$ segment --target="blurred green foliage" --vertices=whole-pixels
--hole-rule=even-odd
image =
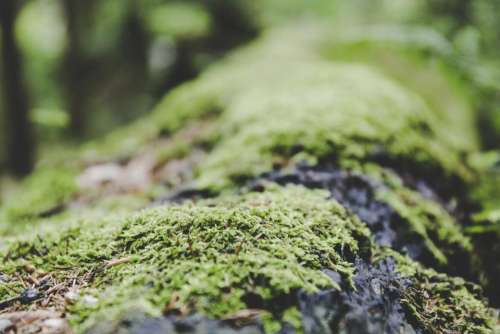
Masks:
[[[211,21],[208,14],[201,5],[181,2],[168,3],[155,7],[149,9],[146,13],[147,24],[150,30],[153,34],[164,35],[173,38],[191,38],[206,35],[210,30]]]
[[[77,25],[81,48],[79,56],[82,64],[77,87],[81,87],[85,112],[86,136],[91,137],[107,133],[113,128],[147,113],[167,90],[196,74],[231,48],[246,41],[249,36],[246,31],[261,31],[270,26],[285,24],[291,20],[322,20],[331,25],[349,27],[361,23],[389,25],[394,24],[420,25],[435,29],[447,38],[447,60],[458,68],[463,77],[471,83],[469,89],[476,98],[483,135],[483,146],[494,149],[500,137],[500,64],[499,49],[500,37],[500,0],[429,0],[425,1],[403,0],[360,0],[344,1],[322,0],[240,0],[228,2],[221,0],[198,1],[164,0],[109,0],[103,1],[89,0],[80,4]],[[31,116],[42,149],[66,142],[71,115],[68,105],[68,53],[71,43],[68,29],[69,19],[65,5],[73,0],[31,0],[22,2],[16,25],[16,37],[22,52],[25,68],[25,77],[30,98]],[[5,159],[4,148],[0,146],[0,167]],[[384,37],[395,37],[389,30],[380,30]],[[1,114],[0,128],[6,126]],[[421,37],[425,39],[433,35],[423,33]]]
[[[33,109],[30,117],[34,123],[48,130],[54,125],[60,127],[60,121],[58,125],[52,121],[64,106],[62,102],[63,98],[56,77],[57,69],[65,50],[67,39],[62,9],[58,0],[40,0],[28,2],[19,13],[16,26],[16,36],[24,58],[25,78],[32,101]]]

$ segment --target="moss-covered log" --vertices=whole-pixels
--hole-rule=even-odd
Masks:
[[[19,329],[25,324],[18,319],[33,317],[32,326],[62,325],[67,320],[76,332],[98,333],[229,332],[382,333],[491,333],[498,329],[498,315],[489,303],[498,303],[493,282],[498,271],[477,245],[477,234],[498,241],[495,205],[494,173],[484,173],[497,158],[480,153],[474,108],[466,93],[467,86],[446,61],[448,44],[432,32],[420,29],[351,31],[332,34],[314,25],[272,31],[167,95],[151,116],[81,149],[40,165],[17,192],[11,195],[2,208],[0,288],[0,326]]]

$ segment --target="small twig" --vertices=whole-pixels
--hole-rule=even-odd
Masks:
[[[60,283],[52,287],[45,292],[46,295],[48,295],[64,286],[64,283]]]
[[[28,276],[27,279],[29,282],[35,286],[36,286],[40,285],[39,281],[34,277],[30,276]]]
[[[14,304],[15,302],[19,301],[21,297],[20,296],[16,296],[11,298],[10,298],[0,302],[0,310],[6,309],[7,308]]]
[[[126,263],[130,262],[131,258],[127,257],[119,259],[113,259],[105,262],[105,266],[109,268],[110,267]]]

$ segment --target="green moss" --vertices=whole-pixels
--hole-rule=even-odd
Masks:
[[[500,237],[500,205],[498,200],[500,197],[500,152],[494,151],[486,152],[469,156],[470,163],[478,172],[478,176],[476,182],[469,195],[471,200],[480,206],[480,210],[473,215],[473,224],[467,227],[466,231],[474,235],[476,234],[497,233]]]
[[[141,259],[139,264],[120,267],[106,275],[114,281],[102,297],[102,312],[109,314],[107,308],[123,303],[117,301],[135,300],[138,296],[157,306],[165,305],[177,293],[178,303],[208,315],[219,317],[230,314],[246,307],[243,297],[252,292],[272,304],[272,299],[301,288],[312,292],[335,284],[318,270],[328,266],[350,277],[353,267],[335,249],[351,252],[358,252],[358,243],[355,238],[367,237],[367,232],[360,223],[348,217],[339,205],[326,200],[326,193],[305,191],[301,188],[288,188],[262,194],[252,194],[239,198],[221,201],[214,207],[199,204],[157,209],[143,213],[128,221],[117,237],[116,249],[123,250],[122,256],[134,255]],[[108,298],[108,293],[112,293],[114,298]]]
[[[128,158],[163,135],[172,134],[194,121],[200,121],[209,117],[217,123],[206,137],[217,148],[199,168],[199,186],[218,190],[233,185],[243,179],[304,158],[314,161],[322,157],[336,158],[345,165],[363,162],[373,156],[382,153],[394,158],[407,158],[416,165],[432,165],[446,173],[468,179],[472,174],[463,160],[463,155],[476,150],[476,134],[471,125],[471,112],[466,99],[458,97],[462,91],[452,75],[447,75],[441,67],[430,66],[423,56],[405,51],[406,46],[391,45],[390,51],[382,51],[385,44],[379,41],[361,42],[355,38],[331,42],[322,29],[307,26],[273,31],[260,40],[240,50],[202,74],[200,78],[174,89],[155,109],[151,116],[110,134],[106,138],[90,143],[74,156],[75,160],[96,161]],[[331,62],[331,57],[375,65],[377,69],[365,65]],[[437,95],[437,87],[450,87],[443,98]],[[187,148],[179,145],[178,149],[186,153]],[[372,57],[364,55],[368,49]]]
[[[330,42],[323,47],[323,53],[328,59],[353,63],[362,63],[375,66],[394,79],[400,84],[418,94],[423,98],[434,114],[450,127],[456,130],[442,134],[449,144],[460,150],[466,148],[473,151],[478,149],[478,135],[475,128],[475,111],[473,107],[476,102],[470,92],[471,88],[461,75],[451,57],[454,51],[453,46],[442,36],[432,29],[415,26],[393,26],[383,25],[357,28],[348,28],[338,29],[332,37]]]
[[[276,305],[279,298],[301,289],[309,292],[340,287],[320,271],[325,268],[333,269],[349,281],[353,274],[355,257],[380,252],[370,241],[369,230],[324,192],[295,187],[271,187],[260,193],[232,192],[245,180],[277,167],[284,168],[304,159],[314,163],[322,159],[335,160],[341,165],[369,170],[374,157],[380,154],[410,161],[416,166],[430,166],[462,180],[470,180],[475,164],[464,162],[464,156],[477,150],[474,129],[470,127],[470,110],[465,100],[456,100],[452,91],[443,102],[424,87],[433,80],[430,74],[423,77],[422,82],[405,77],[388,62],[381,66],[333,62],[325,57],[317,30],[300,27],[270,33],[252,45],[235,53],[194,80],[176,89],[161,102],[150,117],[86,146],[76,159],[85,161],[129,158],[171,136],[173,144],[156,151],[159,161],[187,155],[200,141],[212,150],[198,168],[197,186],[230,193],[214,199],[180,205],[168,205],[131,213],[148,202],[143,192],[108,204],[100,202],[39,222],[46,226],[35,229],[41,236],[18,236],[5,247],[2,273],[14,278],[0,287],[0,300],[22,291],[21,279],[29,275],[22,268],[27,263],[52,274],[62,283],[78,278],[81,298],[69,308],[69,316],[77,331],[82,331],[105,319],[117,319],[133,307],[151,315],[159,315],[166,306],[219,318],[246,308],[249,296],[258,298],[267,311],[262,317],[268,331],[277,329],[283,321],[299,328],[299,317],[293,305]],[[400,273],[413,279],[416,284],[405,295],[405,304],[417,324],[427,330],[467,332],[466,324],[471,323],[470,332],[486,332],[494,318],[473,287],[461,280],[427,270],[397,253],[386,251],[397,258]],[[450,256],[471,251],[470,243],[452,218],[440,205],[408,189],[395,177],[381,177],[387,187],[377,193],[378,199],[385,201],[401,215],[408,228],[422,239],[436,261],[445,266]],[[2,210],[9,221],[35,220],[42,214],[68,202],[77,190],[74,182],[78,170],[43,169],[34,173]],[[178,134],[195,122],[205,123],[213,124],[202,135],[188,140]],[[401,51],[392,59],[409,59],[399,67],[406,68],[421,63]],[[445,84],[451,79],[440,73],[438,82]],[[90,304],[83,295],[93,295],[98,301]],[[122,264],[109,266],[107,261],[123,259]],[[361,53],[363,49],[354,47],[348,52]]]
[[[353,264],[346,259],[360,251],[361,246],[369,253],[369,231],[337,203],[327,199],[327,192],[312,191],[299,187],[289,187],[213,201],[147,210],[121,222],[105,219],[88,225],[84,223],[52,238],[36,239],[27,244],[20,242],[10,247],[8,267],[14,269],[27,260],[39,269],[64,277],[77,271],[81,274],[115,258],[129,258],[134,260],[120,266],[112,267],[96,277],[89,290],[99,299],[99,304],[90,308],[83,302],[73,308],[73,322],[86,327],[102,317],[116,316],[134,302],[150,306],[145,311],[159,310],[176,296],[178,304],[211,316],[220,317],[247,307],[243,298],[250,293],[255,294],[278,314],[285,311],[273,306],[272,300],[300,289],[311,292],[328,287],[340,288],[319,270],[328,267],[349,278],[353,272]]]
[[[305,37],[302,31],[277,31],[214,67],[198,79],[174,91],[156,108],[155,117],[162,128],[172,131],[181,127],[190,119],[216,112],[219,116],[219,126],[216,132],[217,147],[200,169],[199,186],[220,189],[226,187],[243,178],[254,176],[271,169],[275,165],[286,165],[289,161],[306,156],[318,158],[332,156],[343,161],[363,161],[382,151],[393,158],[407,158],[415,163],[435,166],[449,175],[455,175],[465,179],[470,178],[470,172],[463,161],[463,154],[476,150],[474,129],[469,126],[471,113],[465,102],[457,108],[430,105],[422,98],[371,67],[357,64],[333,63],[324,59],[319,51],[321,42],[309,37],[314,31]],[[294,36],[293,40],[283,40],[285,34]],[[451,119],[456,127],[447,127]],[[428,101],[437,103],[438,99],[434,97]],[[433,82],[429,76],[423,80]]]
[[[4,221],[1,225],[8,224],[17,224],[35,219],[46,214],[51,211],[56,210],[65,205],[77,191],[77,186],[75,180],[75,171],[70,169],[61,168],[51,169],[48,168],[38,171],[26,179],[20,187],[10,198],[3,207]],[[9,227],[3,225],[0,230]]]
[[[283,321],[284,321],[292,325],[292,326],[295,330],[297,334],[303,334],[302,320],[302,316],[297,307],[291,307],[286,310],[283,315]]]
[[[407,228],[410,233],[414,233],[421,237],[424,242],[425,246],[433,256],[436,262],[443,266],[448,265],[448,257],[459,253],[464,255],[472,253],[472,246],[471,242],[463,233],[459,225],[442,206],[432,200],[423,198],[421,194],[404,187],[401,184],[395,188],[379,190],[377,195],[378,199],[390,205],[401,217],[406,224],[408,224]]]
[[[411,287],[404,292],[403,304],[406,308],[410,318],[426,333],[493,333],[497,325],[498,312],[487,307],[481,294],[481,289],[476,285],[467,282],[460,278],[451,277],[423,267],[417,263],[392,251],[382,250],[382,258],[388,255],[396,259],[399,272],[405,277],[412,279],[413,283]]]
[[[302,289],[311,293],[326,288],[340,288],[320,270],[328,268],[340,273],[348,282],[354,273],[353,254],[375,254],[378,259],[388,256],[397,258],[399,272],[416,283],[405,294],[404,302],[418,326],[431,330],[435,326],[444,330],[464,330],[467,323],[472,323],[471,331],[486,332],[495,317],[479,297],[477,288],[463,281],[425,269],[414,262],[390,250],[379,250],[370,243],[368,229],[323,191],[305,189],[301,186],[277,187],[270,186],[265,192],[233,196],[225,196],[212,200],[148,209],[133,215],[111,215],[93,219],[91,215],[74,225],[28,241],[19,241],[10,246],[2,273],[9,275],[29,275],[21,270],[26,263],[32,264],[39,270],[51,273],[61,281],[78,279],[93,271],[95,277],[80,289],[80,300],[69,308],[69,316],[78,333],[104,320],[113,320],[121,317],[133,308],[150,315],[159,315],[166,306],[186,312],[197,312],[218,318],[230,315],[247,308],[246,300],[249,295],[257,295],[266,311],[262,315],[265,326],[271,333],[283,321],[300,329],[300,319],[296,309],[274,302],[281,297]],[[0,289],[0,300],[23,288],[19,280],[14,280]],[[109,267],[105,264],[112,259],[128,259],[119,265]],[[97,303],[90,303],[83,295],[95,296]],[[433,301],[432,307],[427,305],[429,299]]]

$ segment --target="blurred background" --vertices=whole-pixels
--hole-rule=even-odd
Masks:
[[[102,135],[149,112],[158,100],[172,88],[196,76],[206,67],[233,49],[257,37],[270,26],[285,24],[290,20],[307,19],[326,20],[348,25],[355,22],[416,24],[434,28],[452,42],[456,50],[453,55],[457,67],[469,81],[476,97],[484,149],[496,149],[500,136],[500,0],[231,0],[9,0],[0,0],[0,7],[0,174],[22,177],[31,171],[37,159],[55,150],[70,149],[79,143]]]

